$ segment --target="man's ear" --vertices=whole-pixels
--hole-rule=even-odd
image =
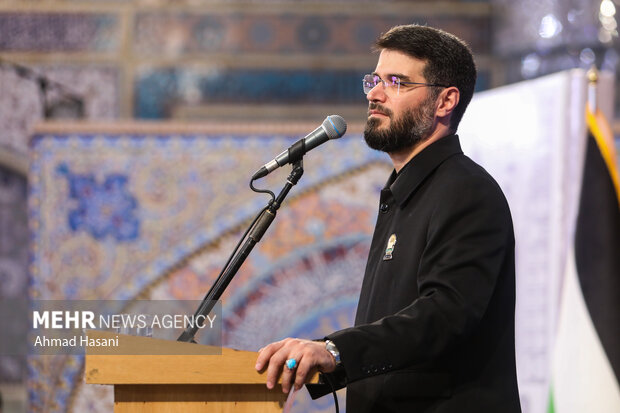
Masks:
[[[436,116],[440,118],[444,118],[451,115],[451,114],[458,104],[459,103],[460,95],[458,88],[451,86],[452,87],[445,88],[440,94],[438,98],[438,104],[436,112]]]

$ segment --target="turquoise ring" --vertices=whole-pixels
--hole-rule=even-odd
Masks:
[[[286,360],[286,367],[290,370],[294,369],[297,365],[297,361],[295,359],[291,358],[291,359]]]

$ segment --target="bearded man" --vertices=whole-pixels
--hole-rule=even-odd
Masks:
[[[259,371],[267,369],[267,387],[272,388],[281,375],[283,391],[301,387],[317,369],[331,386],[307,385],[313,397],[321,396],[332,387],[347,387],[347,411],[351,413],[422,412],[520,412],[515,360],[514,317],[515,295],[514,236],[509,207],[499,186],[487,172],[462,153],[456,130],[475,89],[476,69],[471,52],[465,43],[451,34],[424,25],[395,26],[376,41],[380,54],[375,71],[363,78],[363,87],[369,102],[368,119],[364,137],[369,147],[386,152],[395,167],[380,195],[379,211],[361,291],[354,327],[334,332],[320,342],[289,338],[261,348],[256,366]]]

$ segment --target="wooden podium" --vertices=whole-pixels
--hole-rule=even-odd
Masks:
[[[119,337],[120,344],[115,350],[99,347],[86,347],[85,382],[91,384],[105,384],[114,386],[114,413],[136,412],[163,413],[187,412],[258,413],[281,412],[286,398],[279,383],[271,391],[266,388],[266,376],[254,370],[257,353],[149,338],[119,335],[100,331],[88,331],[88,338],[106,338]]]

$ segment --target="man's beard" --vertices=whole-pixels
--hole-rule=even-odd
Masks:
[[[376,109],[388,116],[390,120],[390,126],[386,129],[380,131],[379,127],[381,120],[377,118],[369,118],[364,131],[364,137],[368,146],[373,149],[389,153],[395,153],[407,149],[412,148],[427,138],[434,122],[435,104],[435,98],[430,96],[416,107],[403,113],[399,119],[394,120],[394,116],[392,111],[378,104],[371,102],[369,105],[369,110]]]

